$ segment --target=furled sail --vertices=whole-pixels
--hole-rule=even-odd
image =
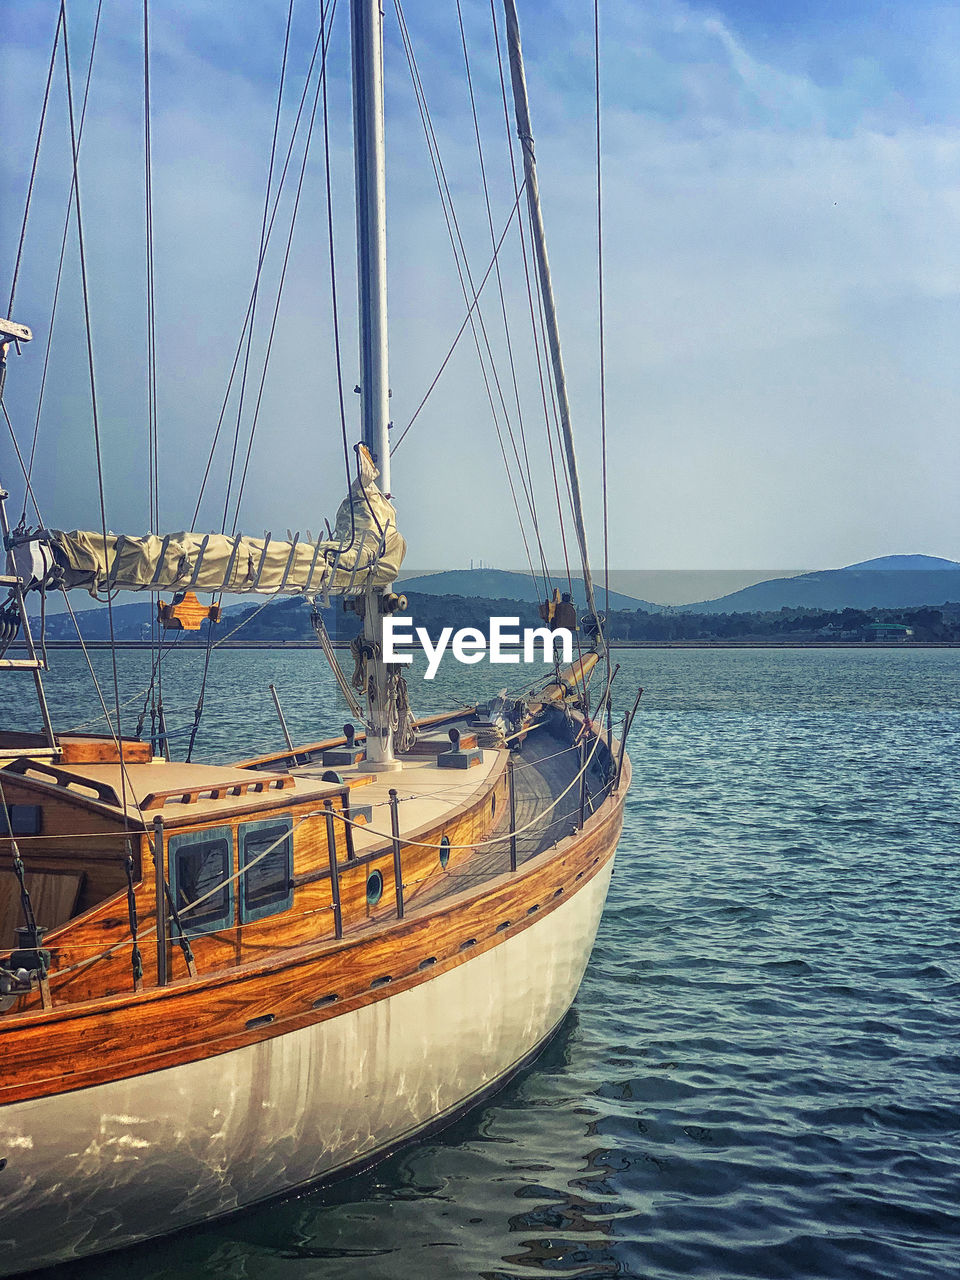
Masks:
[[[81,531],[46,530],[11,548],[10,569],[30,584],[41,579],[36,566],[54,561],[41,580],[67,590],[83,588],[98,597],[108,590],[153,590],[302,595],[337,595],[358,593],[368,586],[387,586],[396,579],[407,545],[397,529],[395,509],[375,484],[378,471],[364,445],[358,447],[361,471],[338,511],[332,538],[315,543],[189,532],[136,537]]]

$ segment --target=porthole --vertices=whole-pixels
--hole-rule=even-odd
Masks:
[[[382,875],[379,870],[374,870],[369,874],[366,884],[366,898],[369,906],[375,906],[381,899],[383,892],[384,884]]]
[[[441,837],[439,853],[439,860],[441,868],[445,869],[448,865],[450,854],[450,842],[448,837],[445,835]]]
[[[497,805],[497,801],[495,793],[491,799],[491,817],[495,817],[496,813]]]

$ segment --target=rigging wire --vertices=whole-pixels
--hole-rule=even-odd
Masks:
[[[62,5],[57,20],[53,45],[50,57],[38,129],[21,227],[7,310],[7,315],[12,318],[16,292],[35,182],[55,65],[64,19],[64,11]]]
[[[460,282],[465,302],[469,302],[470,293],[477,295],[462,233],[416,58],[400,1],[396,0],[396,7],[404,40],[405,49],[442,205]],[[470,322],[494,421],[499,422],[490,387],[483,356],[485,350],[504,421],[513,451],[525,498],[535,524],[536,518],[532,496],[527,490],[525,477],[497,367],[482,311],[478,304],[475,323],[472,317]],[[531,564],[531,577],[536,581]],[[480,336],[483,340],[481,349]]]
[[[594,61],[595,83],[596,158],[597,264],[598,286],[598,336],[600,415],[601,477],[603,569],[604,611],[610,613],[609,549],[608,456],[607,440],[604,263],[603,190],[602,181],[601,110],[600,33],[599,0],[594,0]],[[605,644],[606,667],[609,680],[612,660],[609,645]],[[612,706],[608,702],[608,733],[612,736]]]
[[[560,454],[568,503],[576,526],[578,543],[582,542],[580,529],[582,518],[574,501],[573,489],[561,427],[558,394],[553,359],[546,358],[550,344],[547,334],[546,302],[539,268],[534,274],[536,289],[536,307],[534,303],[526,247],[521,226],[521,243],[531,323],[540,379],[547,440],[553,476],[559,529],[568,585],[572,597],[574,593],[564,518],[551,426],[556,430],[557,450]],[[496,11],[492,0],[490,10],[498,61],[504,119],[512,172],[516,183],[516,169]],[[528,217],[532,253],[535,247],[539,232],[534,225],[534,203],[528,200]],[[580,547],[583,552],[585,587],[589,572],[586,564],[585,547]],[[524,149],[529,144],[532,152],[532,140],[520,134]],[[582,657],[580,637],[577,632],[578,654]],[[543,375],[544,363],[547,369],[546,381]],[[582,696],[587,697],[586,680]],[[543,362],[540,355],[542,341]],[[509,7],[513,10],[512,0]]]
[[[472,292],[476,308],[476,321],[468,309],[468,319],[476,347],[482,375],[517,516],[531,577],[536,586],[536,574],[509,463],[483,354],[485,347],[517,463],[521,484],[528,506],[533,511],[497,371],[478,300],[478,295],[467,260],[466,252],[425,95],[420,75],[400,0],[395,0],[401,35],[430,156],[462,291],[469,309]],[[483,338],[483,347],[477,330],[477,323]]]
[[[345,470],[346,492],[349,500],[352,482],[350,454],[346,416],[341,347],[334,233],[329,125],[328,86],[327,76],[322,75],[322,121],[323,129],[325,185],[333,332],[338,402]],[[355,510],[351,500],[350,505],[351,537],[348,549],[352,549],[356,538]],[[321,30],[324,26],[326,0],[320,0]],[[330,21],[331,31],[336,4],[334,0]]]
[[[39,511],[36,498],[28,474],[27,467],[22,454],[17,436],[8,412],[6,406],[5,400],[0,396],[0,408],[7,426],[10,437],[25,483],[25,492],[28,492],[38,513],[38,520],[40,520]]]
[[[326,59],[330,30],[326,30],[326,37],[323,42],[320,67],[304,147],[303,153],[273,312],[242,473],[239,485],[231,534],[236,535],[239,519],[239,514],[260,413],[266,379],[278,321],[280,307],[287,275],[298,211],[303,190],[306,170],[317,113],[320,94],[326,83]],[[323,9],[321,9],[321,33],[325,30]],[[331,16],[331,27],[336,4],[334,0]],[[349,457],[347,453],[348,483],[349,489]],[[345,417],[344,413],[344,441],[346,437]]]
[[[540,553],[543,578],[543,589],[545,593],[548,576],[536,509],[536,500],[524,425],[518,379],[499,258],[495,258],[495,267],[503,326],[516,408],[518,430],[521,442],[531,508],[531,514]],[[466,77],[474,128],[480,173],[491,243],[495,248],[495,231],[474,87],[461,4],[461,0],[456,0],[456,5]]]
[[[75,208],[86,339],[86,348],[91,397],[92,420],[96,459],[101,526],[105,553],[107,545],[107,525],[101,440],[86,264],[86,257],[81,208],[77,143],[66,17],[65,0],[61,0],[60,12],[63,38],[64,59],[73,174],[75,193]],[[108,585],[107,596],[108,621],[111,645],[112,668],[118,742],[122,743],[119,684],[113,612],[113,592]],[[126,800],[126,772],[121,768],[122,797],[125,827],[128,823]],[[122,745],[119,752],[121,764],[123,760]]]
[[[254,277],[254,283],[234,355],[233,363],[224,395],[199,490],[192,523],[195,528],[199,518],[200,508],[228,407],[230,396],[243,351],[248,326],[250,322],[254,291],[258,288],[264,263],[262,257],[258,262]],[[268,248],[278,211],[287,171],[299,132],[303,110],[307,100],[314,65],[321,47],[322,31],[317,35],[284,163],[281,172],[267,230],[264,251]]]
[[[480,282],[473,300],[445,355],[437,372],[417,406],[412,416],[400,434],[391,451],[395,453],[415,422],[441,377],[471,319],[472,314],[478,305],[480,295],[494,268],[495,262],[511,225],[516,215],[523,189],[519,192],[495,247],[494,254]]]
[[[149,0],[143,0],[144,190],[144,219],[146,247],[147,362],[148,499],[149,529],[160,532],[159,492],[159,457],[157,395],[156,322],[152,160],[152,130],[150,56]],[[151,722],[151,743],[157,743],[158,712],[162,716],[162,670],[161,655],[162,635],[158,614],[159,593],[150,590],[151,644],[156,656],[149,694]],[[169,759],[169,748],[165,739],[162,745],[165,758]],[[142,719],[137,725],[142,732]]]
[[[523,217],[518,220],[518,230],[530,322],[553,478],[561,537],[565,540],[562,511],[556,473],[556,466],[550,433],[550,422],[544,366],[550,367],[546,354],[546,341],[545,337],[542,353],[536,317],[529,259]],[[518,193],[526,188],[526,180],[519,184],[502,54],[495,0],[490,0],[491,23],[497,60],[506,144],[514,189]],[[567,577],[570,582],[569,564],[567,564]],[[564,547],[564,559],[568,559]],[[551,579],[549,585],[552,590],[553,584]]]
[[[605,607],[609,610],[609,551],[606,390],[604,269],[604,244],[602,180],[601,116],[600,45],[599,0],[594,0],[595,106],[596,130],[596,197],[597,219],[598,297],[598,331],[600,399],[601,472]]]
[[[72,173],[65,214],[58,261],[58,265],[45,348],[27,475],[31,480],[35,461],[55,323],[62,279],[75,187]],[[98,0],[89,55],[77,134],[78,151],[81,146],[90,88],[94,58],[97,46],[102,8],[102,0]],[[42,523],[28,479],[21,516],[21,523],[25,523],[28,497],[33,500],[38,522]]]
[[[539,267],[535,273],[537,301],[535,308],[525,241],[521,229],[521,243],[534,347],[537,359],[547,439],[553,477],[558,523],[568,584],[572,599],[574,592],[567,543],[565,523],[551,430],[551,406],[556,427],[558,449],[563,465],[565,487],[577,534],[578,543],[584,544],[581,534],[582,514],[574,502],[566,449],[560,427],[557,390],[554,384],[554,359],[546,356],[552,345],[547,338],[545,303]],[[516,185],[516,170],[496,12],[491,0],[491,14],[498,60],[504,118],[511,165]],[[528,187],[528,214],[532,254],[537,250],[538,228],[534,226],[534,204]],[[585,548],[582,544],[584,582],[589,602],[592,598]],[[576,683],[581,684],[584,704],[588,708],[588,690],[581,663]],[[513,4],[511,0],[508,7],[505,3],[505,18],[509,25],[511,12],[515,24],[516,18]],[[528,144],[532,158],[532,140],[521,134],[525,155]],[[579,630],[576,634],[578,656],[583,657]],[[547,365],[547,379],[543,375],[543,364]],[[540,354],[541,340],[543,349],[543,363]],[[549,387],[549,408],[546,392]],[[518,116],[517,127],[522,128]]]
[[[480,282],[473,300],[442,361],[437,373],[429,385],[412,416],[393,445],[391,451],[391,456],[395,453],[415,422],[441,377],[461,338],[468,326],[472,314],[479,302],[479,298],[494,268],[495,263],[511,225],[515,219],[525,184],[522,183],[500,236],[496,243],[494,254]]]
[[[281,64],[260,234],[258,262],[248,314],[249,319],[239,392],[236,422],[220,532],[225,533],[241,427],[247,378],[249,368],[261,274],[265,256],[268,219],[274,169],[276,161],[280,121],[289,50],[294,0],[289,0]],[[212,619],[208,619],[204,661],[198,698],[194,713],[194,722],[185,756],[186,762],[191,760],[202,717],[213,645],[214,627]],[[216,596],[217,606],[222,605],[223,591]]]
[[[274,168],[276,161],[282,103],[287,69],[294,0],[289,0],[270,154],[260,233],[258,262],[262,266],[265,256],[265,246]],[[255,325],[257,303],[259,294],[260,274],[258,269],[254,283],[249,324],[239,392],[236,424],[220,532],[225,534],[234,475]]]
[[[242,474],[239,482],[232,531],[235,535],[270,360],[303,187],[311,140],[315,124],[321,85],[325,78],[327,48],[330,34],[321,21],[321,28],[310,65],[289,151],[283,168],[277,193],[279,199],[314,68],[317,49],[322,49],[320,67],[307,132],[274,309]],[[293,4],[290,0],[279,87],[274,131],[265,197],[258,268],[249,313],[248,337],[242,377],[230,475],[225,502],[222,532],[225,531],[249,365],[257,295],[260,277],[265,258],[268,234],[268,219],[288,53]],[[191,760],[204,709],[205,695],[214,641],[214,626],[208,621],[207,639],[200,689],[194,715],[194,721],[185,758]],[[217,600],[222,602],[222,590]]]
[[[144,172],[146,255],[147,349],[147,393],[149,457],[148,464],[148,491],[150,528],[160,530],[159,502],[157,395],[154,236],[152,170],[152,128],[150,60],[149,0],[143,0]]]

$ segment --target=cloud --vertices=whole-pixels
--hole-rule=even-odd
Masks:
[[[798,13],[788,35],[751,14],[665,0],[603,8],[608,399],[615,562],[624,567],[839,563],[899,549],[953,554],[952,476],[956,474],[956,327],[959,127],[939,87],[957,42],[925,57],[930,30],[949,31],[932,7],[904,10],[897,43],[864,18],[827,27]],[[163,517],[178,526],[190,520],[254,273],[284,16],[208,0],[184,12],[154,5],[154,134]],[[122,6],[108,5],[81,165],[111,526],[141,530],[146,518],[142,169],[137,28],[124,28]],[[599,546],[599,484],[591,12],[574,0],[548,0],[522,15],[545,213],[595,545]],[[320,150],[314,140],[241,521],[250,531],[318,528],[343,491]],[[484,386],[468,331],[396,460],[394,484],[414,566],[524,561]],[[399,427],[414,411],[463,319],[464,306],[397,37],[387,39],[392,407]],[[49,521],[70,526],[98,521],[75,249],[54,348],[37,477]],[[491,256],[455,12],[407,15],[475,278]],[[18,309],[39,340],[7,380],[11,411],[29,437],[68,175],[62,91],[45,148]],[[335,222],[345,381],[351,437],[356,427],[355,287],[345,13],[339,13],[331,87]],[[501,263],[539,516],[550,559],[562,559],[521,255],[511,236]],[[2,77],[21,104],[1,173],[6,191],[24,191],[50,34],[32,13],[11,11]],[[485,4],[464,6],[497,233],[513,202],[499,84]],[[489,387],[496,406],[514,396],[494,278],[481,309],[501,380]],[[262,356],[291,205],[286,195],[265,275],[254,352]],[[283,136],[288,135],[311,44],[310,14],[298,6]],[[201,522],[219,527],[234,408]],[[15,204],[4,203],[1,226],[7,261],[18,230]],[[0,460],[8,486],[16,479],[5,443]],[[80,62],[86,33],[71,32]]]

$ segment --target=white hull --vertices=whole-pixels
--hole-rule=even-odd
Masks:
[[[456,1113],[513,1071],[555,1029],[576,995],[594,941],[612,869],[612,862],[561,906],[500,945],[420,985],[319,1024],[216,1057],[121,1081],[0,1109],[0,1156],[8,1161],[0,1176],[0,1276],[112,1249],[222,1215],[313,1182],[366,1159],[374,1159],[436,1121]]]

